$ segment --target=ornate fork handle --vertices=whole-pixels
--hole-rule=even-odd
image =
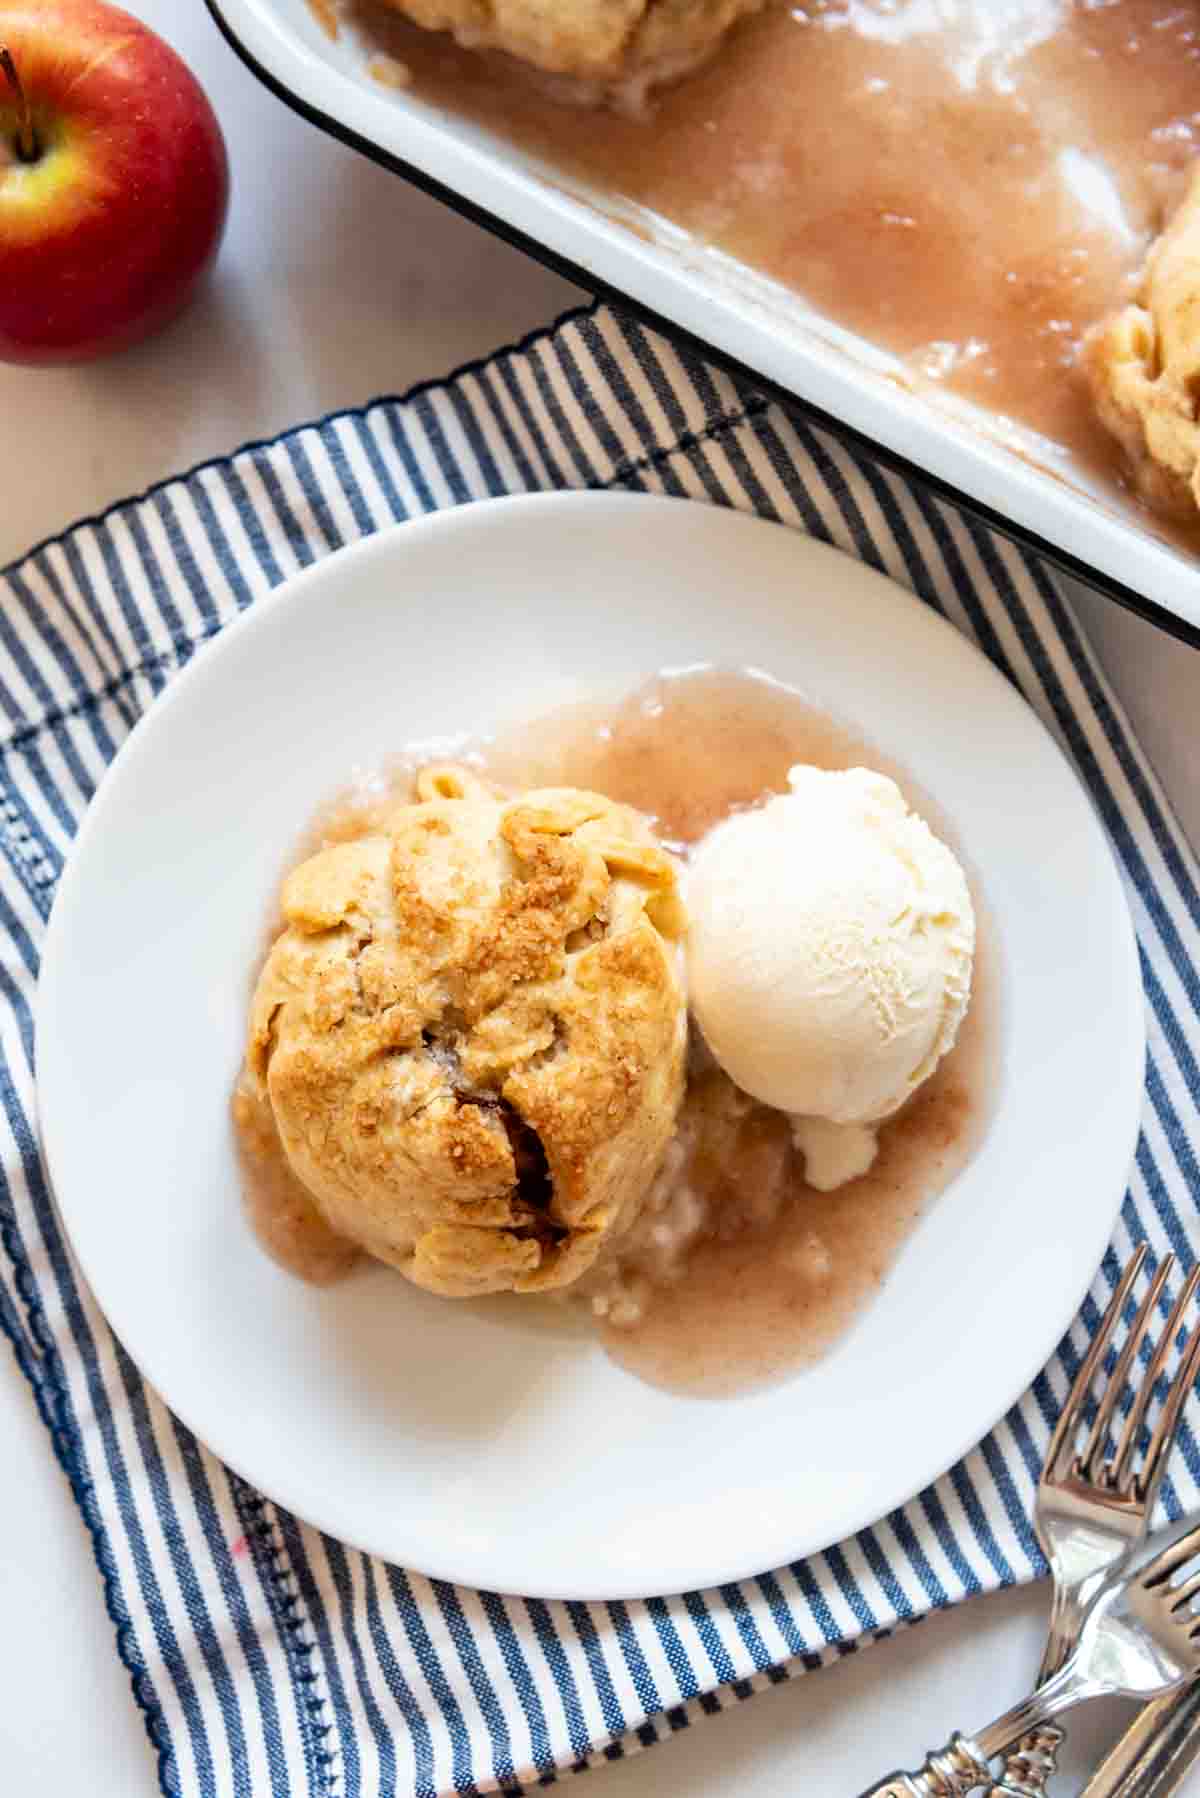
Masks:
[[[956,1734],[944,1749],[928,1758],[923,1768],[916,1774],[893,1773],[881,1784],[862,1794],[860,1798],[960,1798],[992,1782],[987,1762],[974,1742]]]
[[[972,1738],[956,1734],[942,1750],[928,1758],[918,1774],[894,1773],[862,1794],[860,1798],[958,1798],[992,1783],[989,1761],[1009,1751],[1016,1743],[1043,1731],[1059,1713],[1087,1700],[1124,1688],[1095,1677],[1084,1654],[1087,1638],[1065,1666],[1034,1692]],[[1200,1526],[1195,1530],[1192,1554],[1200,1553]],[[1157,1576],[1165,1555],[1151,1564]]]
[[[1002,1783],[991,1787],[986,1798],[1046,1798],[1047,1786],[1056,1769],[1057,1752],[1064,1738],[1064,1732],[1055,1725],[1045,1725],[1025,1739],[1007,1756],[1003,1766]]]

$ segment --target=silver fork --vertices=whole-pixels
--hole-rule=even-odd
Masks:
[[[1064,1711],[1100,1696],[1128,1696],[1145,1700],[1177,1689],[1200,1671],[1200,1619],[1192,1606],[1200,1593],[1200,1572],[1177,1582],[1173,1579],[1200,1555],[1200,1527],[1193,1527],[1186,1536],[1174,1540],[1138,1571],[1116,1570],[1094,1593],[1082,1617],[1079,1638],[1061,1668],[1033,1694],[973,1737],[955,1736],[915,1774],[892,1774],[860,1798],[960,1798],[989,1782],[988,1763],[1022,1737]]]
[[[1141,1245],[1119,1283],[1067,1397],[1048,1450],[1035,1501],[1034,1528],[1054,1580],[1050,1624],[1038,1682],[1040,1686],[1059,1670],[1079,1630],[1082,1616],[1106,1573],[1142,1540],[1155,1505],[1184,1403],[1200,1368],[1200,1330],[1185,1347],[1139,1469],[1133,1467],[1149,1404],[1200,1283],[1200,1262],[1192,1269],[1171,1311],[1148,1366],[1140,1377],[1115,1449],[1106,1453],[1111,1425],[1176,1263],[1171,1253],[1163,1258],[1136,1314],[1101,1397],[1083,1448],[1076,1450],[1095,1376],[1110,1348],[1148,1251]],[[1021,1742],[1007,1760],[991,1798],[1039,1798],[1053,1772],[1063,1731],[1050,1724]]]

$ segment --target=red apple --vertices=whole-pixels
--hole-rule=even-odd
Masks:
[[[88,360],[125,347],[168,323],[182,310],[216,256],[228,207],[228,162],[220,127],[202,89],[178,55],[142,22],[100,0],[0,0],[0,131],[0,359],[29,365]]]

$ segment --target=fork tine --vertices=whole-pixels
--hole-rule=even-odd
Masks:
[[[1194,1598],[1200,1593],[1200,1572],[1185,1581],[1181,1582],[1179,1586],[1171,1589],[1173,1602],[1172,1609],[1177,1612],[1181,1610]]]
[[[1193,1332],[1170,1386],[1148,1448],[1146,1460],[1138,1479],[1138,1489],[1145,1502],[1148,1516],[1152,1509],[1164,1474],[1182,1410],[1200,1372],[1200,1329]]]
[[[1200,1555],[1200,1525],[1197,1525],[1180,1538],[1165,1547],[1142,1571],[1140,1578],[1142,1584],[1147,1587],[1157,1586],[1170,1579],[1171,1575]]]
[[[1163,1289],[1174,1267],[1174,1255],[1167,1254],[1156,1272],[1135,1318],[1097,1408],[1095,1419],[1085,1447],[1080,1455],[1080,1469],[1084,1478],[1097,1484],[1101,1477],[1101,1468],[1110,1420],[1127,1382],[1129,1371],[1155,1312]]]
[[[1146,1259],[1147,1245],[1143,1242],[1135,1252],[1115,1290],[1098,1329],[1088,1349],[1067,1395],[1048,1448],[1043,1477],[1063,1477],[1073,1456],[1073,1442],[1097,1367],[1106,1351],[1117,1328],[1128,1297]]]
[[[1123,1493],[1133,1489],[1134,1483],[1127,1475],[1156,1386],[1188,1313],[1200,1279],[1200,1260],[1189,1275],[1172,1309],[1149,1365],[1141,1378],[1114,1457],[1109,1476],[1114,1489]],[[1191,1349],[1186,1342],[1176,1380],[1184,1373],[1183,1363]],[[1144,1479],[1136,1483],[1139,1496],[1145,1497],[1148,1490]],[[1155,1456],[1158,1431],[1148,1447],[1148,1455]]]

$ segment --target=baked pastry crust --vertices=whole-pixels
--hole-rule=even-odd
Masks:
[[[686,1013],[675,945],[685,927],[673,863],[638,814],[593,793],[556,788],[500,799],[462,768],[422,770],[415,804],[396,809],[383,832],[324,849],[297,867],[283,884],[283,930],[270,951],[253,997],[247,1055],[248,1081],[271,1110],[288,1161],[334,1229],[429,1290],[450,1296],[565,1286],[636,1216],[673,1130],[683,1090]]]
[[[1136,488],[1149,506],[1167,515],[1192,518],[1200,501],[1200,173],[1198,169],[1180,208],[1152,248],[1143,267],[1133,301],[1092,328],[1084,340],[1083,363],[1099,418],[1123,447]]]
[[[634,82],[642,89],[681,77],[710,56],[736,19],[759,8],[763,0],[386,0],[424,29],[450,32],[465,48],[500,50],[549,73],[612,88]]]

